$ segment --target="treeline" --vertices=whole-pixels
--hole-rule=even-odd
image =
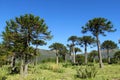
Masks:
[[[3,40],[0,45],[0,62],[1,66],[5,64],[6,64],[10,65],[11,73],[16,72],[16,71],[22,75],[20,76],[26,76],[28,72],[28,64],[34,63],[34,65],[37,65],[37,57],[39,53],[38,48],[38,46],[46,45],[47,43],[44,41],[52,39],[51,31],[48,30],[48,27],[43,19],[38,16],[34,16],[33,14],[26,14],[24,15],[19,16],[21,17],[16,17],[16,18],[12,20],[6,21],[6,25],[5,29],[2,33],[2,38]],[[58,65],[59,61],[59,56],[61,56],[63,60],[67,61],[66,60],[66,54],[69,54],[70,56],[70,61],[75,64],[84,61],[84,64],[88,64],[88,60],[92,62],[94,62],[97,56],[98,61],[101,69],[103,66],[101,51],[102,49],[107,50],[107,59],[108,63],[111,63],[110,59],[111,57],[109,56],[110,50],[117,48],[117,44],[110,40],[104,41],[101,45],[100,42],[99,35],[103,35],[103,36],[107,35],[104,33],[109,32],[115,32],[116,30],[115,28],[114,30],[112,23],[106,19],[104,18],[95,18],[93,19],[88,21],[82,28],[81,34],[82,33],[90,32],[93,36],[85,36],[81,37],[75,36],[70,36],[67,41],[71,41],[71,43],[66,45],[62,44],[63,43],[56,42],[50,45],[49,47],[50,49],[55,51],[56,55],[56,62]],[[97,51],[91,51],[90,55],[89,53],[88,55],[87,48],[89,46],[95,47],[94,46],[96,45],[98,49]],[[81,49],[75,46],[85,47],[84,48],[85,56],[78,55],[75,53],[80,52],[81,52]],[[114,56],[114,60],[119,61],[120,61],[120,51],[118,52],[116,52]],[[19,70],[16,69],[16,65],[18,65],[18,68]]]

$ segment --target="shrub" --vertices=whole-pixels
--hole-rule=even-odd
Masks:
[[[76,74],[77,78],[84,78],[82,79],[89,78],[94,78],[96,76],[97,72],[97,70],[95,66],[93,65],[94,66],[90,66],[86,65],[88,66],[83,66],[78,69],[77,70],[77,76]]]
[[[57,60],[54,58],[48,58],[43,60],[42,59],[42,63],[51,62],[55,62]]]
[[[63,73],[65,71],[60,67],[58,66],[60,65],[55,64],[50,66],[49,65],[49,69],[53,71],[54,72]]]
[[[72,65],[71,64],[71,63],[63,63],[62,66],[66,68],[67,68]]]

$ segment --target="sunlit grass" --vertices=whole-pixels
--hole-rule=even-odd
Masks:
[[[119,64],[109,65],[106,64],[106,66],[105,64],[103,69],[100,69],[98,65],[99,64],[95,64],[96,68],[97,66],[98,72],[95,78],[89,79],[84,79],[76,78],[75,75],[77,74],[76,70],[81,67],[79,66],[73,66],[69,65],[68,67],[63,67],[63,65],[62,67],[63,63],[61,63],[58,65],[57,65],[53,63],[42,63],[36,66],[30,65],[29,68],[27,77],[24,78],[24,80],[120,80],[120,66]],[[7,80],[18,80],[20,79],[20,75],[18,74],[12,75],[8,74],[7,67],[9,66],[2,66],[4,67],[0,68],[0,76],[4,76],[7,77]]]

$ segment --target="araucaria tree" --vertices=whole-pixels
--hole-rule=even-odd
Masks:
[[[81,52],[83,51],[79,48],[77,47],[73,48],[75,49],[75,63],[76,61],[76,56],[77,52]]]
[[[27,14],[23,15],[19,17],[17,17],[13,20],[7,21],[6,23],[6,27],[4,32],[3,33],[4,44],[5,44],[9,51],[10,48],[11,50],[14,54],[18,56],[18,57],[21,61],[20,60],[21,64],[21,68],[20,71],[21,75],[26,75],[27,73],[28,64],[30,63],[30,57],[36,56],[34,55],[36,54],[35,51],[36,51],[32,46],[33,44],[39,46],[37,45],[42,45],[46,42],[43,42],[47,39],[50,39],[51,38],[50,31],[48,31],[48,28],[44,21],[44,20],[37,16],[35,16],[31,14]]]
[[[104,41],[101,45],[101,49],[107,50],[107,53],[108,63],[110,63],[110,50],[117,48],[117,43],[116,45],[113,41],[109,40]]]
[[[87,56],[87,49],[88,45],[91,45],[95,43],[95,39],[93,37],[89,36],[82,36],[84,37],[79,37],[77,40],[77,44],[78,44],[82,47],[84,47],[84,50],[85,54],[84,52],[85,56],[85,63],[86,65],[88,61]]]
[[[95,58],[97,57],[98,53],[98,51],[94,50],[93,50],[89,53],[88,57],[89,61],[94,62],[95,62]]]
[[[77,39],[77,36],[70,36],[68,39],[68,41],[71,41],[73,43],[71,44],[72,48],[73,58],[73,63],[75,63],[75,48],[74,50],[75,43]]]
[[[56,54],[56,64],[60,63],[59,62],[58,58],[59,54],[59,53],[62,49],[63,51],[65,47],[63,44],[59,43],[58,44],[57,42],[52,44],[48,47],[52,50],[55,50]]]
[[[103,66],[102,58],[100,48],[101,50],[100,45],[99,35],[101,35],[105,36],[105,32],[113,32],[116,30],[112,28],[114,27],[113,26],[111,22],[104,18],[95,18],[93,19],[88,21],[85,26],[82,27],[82,33],[85,33],[89,31],[94,35],[92,36],[95,36],[97,41],[98,53],[100,68],[104,67]]]

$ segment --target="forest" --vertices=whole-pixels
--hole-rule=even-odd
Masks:
[[[86,24],[81,27],[81,33],[79,34],[86,34],[89,32],[92,36],[88,35],[84,36],[80,36],[72,35],[68,37],[68,43],[67,45],[60,42],[56,42],[52,43],[49,47],[50,50],[45,52],[52,53],[56,56],[50,59],[48,55],[45,59],[41,55],[41,53],[44,54],[39,47],[40,46],[47,45],[47,41],[52,39],[55,36],[51,34],[52,30],[49,30],[49,28],[45,22],[45,20],[39,16],[35,16],[34,14],[25,14],[14,18],[7,21],[6,22],[6,26],[4,30],[1,35],[2,39],[0,43],[0,80],[53,80],[120,80],[120,51],[118,46],[120,42],[120,40],[118,40],[118,44],[111,40],[105,40],[102,44],[99,35],[103,36],[107,36],[106,33],[113,33],[118,29],[115,29],[112,23],[112,22],[105,18],[101,17],[94,18],[85,23]],[[88,47],[97,47],[97,50],[92,50],[88,53]],[[39,59],[40,55],[44,60],[40,61]],[[82,54],[78,54],[79,52],[83,52],[84,53]],[[81,47],[82,49],[83,47],[84,51],[82,51]]]

